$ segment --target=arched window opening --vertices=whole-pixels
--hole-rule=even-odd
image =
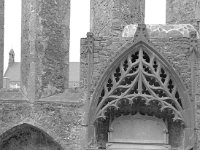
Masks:
[[[31,150],[35,149],[39,149],[58,150],[63,150],[59,144],[54,141],[53,140],[51,137],[42,131],[35,127],[27,124],[23,124],[18,126],[17,126],[9,130],[2,135],[1,134],[0,149],[3,150],[18,150],[27,149]]]

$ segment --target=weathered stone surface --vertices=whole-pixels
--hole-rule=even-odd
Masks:
[[[23,29],[22,34],[22,68],[24,68],[22,71],[22,89],[28,93],[33,93],[28,97],[36,98],[47,97],[58,93],[62,93],[68,84],[68,77],[69,45],[69,33],[70,1],[62,0],[55,1],[51,0],[41,1],[34,1],[31,0],[22,2],[23,6],[22,17],[23,20],[22,25]]]
[[[86,89],[87,87],[87,82],[88,66],[88,62],[89,62],[88,58],[88,54],[86,50],[86,42],[85,44],[86,39],[81,39],[80,54],[80,80],[81,84],[80,87]]]
[[[72,149],[82,149],[85,138],[85,130],[83,126],[82,127],[84,116],[83,103],[77,102],[79,103],[67,103],[49,102],[41,101],[34,104],[31,104],[26,101],[23,103],[10,103],[6,102],[0,104],[0,124],[1,128],[0,131],[0,135],[4,135],[11,129],[16,126],[19,126],[25,123],[34,126],[48,134],[51,137],[65,150]],[[5,137],[1,136],[0,142],[1,141],[5,140]]]
[[[90,21],[91,27],[91,31],[97,36],[119,36],[124,27],[125,26],[132,23],[140,23],[144,22],[144,5],[145,1],[143,0],[141,1],[135,0],[93,0],[91,2],[91,23]]]
[[[129,24],[140,23],[144,22],[145,6],[145,1],[131,0],[114,0],[110,1],[106,0],[96,1],[98,0],[92,0],[91,3],[91,31],[95,33],[95,35],[102,36],[115,36],[119,35],[121,30],[127,25]],[[196,21],[200,19],[199,15],[200,9],[199,1],[193,0],[167,0],[166,13],[166,20],[167,24],[191,24],[197,28],[197,24]]]
[[[146,25],[148,34],[150,38],[165,38],[186,37],[190,37],[190,33],[193,32],[195,32],[198,40],[200,38],[199,34],[195,28],[190,24],[167,25],[162,25],[160,24],[156,25],[150,24],[148,24]],[[125,27],[122,33],[122,37],[134,37],[136,30],[138,25],[136,24],[132,24],[125,26]]]
[[[196,104],[196,125],[197,131],[196,129],[197,137],[198,137],[197,140],[197,144],[198,148],[197,146],[198,150],[200,147],[200,143],[199,145],[200,141],[200,129],[199,131],[200,127],[200,104],[198,101]]]
[[[14,101],[12,100],[21,101],[28,100],[28,98],[24,95],[22,91],[18,89],[9,89],[11,90],[5,89],[1,89],[0,92],[0,100],[5,101],[3,100],[8,101]]]
[[[191,96],[191,70],[189,54],[190,48],[190,39],[185,37],[181,37],[179,38],[152,38],[151,41],[156,49],[163,55],[165,59],[169,61],[172,66],[176,71],[178,73],[190,94]],[[95,40],[95,44],[99,46],[94,46],[94,59],[95,61],[93,65],[93,70],[92,85],[91,89],[94,90],[96,85],[97,85],[98,81],[107,68],[115,59],[119,54],[123,53],[123,51],[121,51],[121,47],[127,43],[130,43],[127,46],[132,43],[132,38],[114,38],[104,37],[103,36],[101,40]],[[83,53],[81,56],[82,60],[83,60],[81,68],[82,80],[86,80],[87,79],[86,74],[87,76],[87,65],[83,63],[88,61],[87,56],[87,55]]]
[[[166,20],[167,24],[188,24],[188,23],[193,25],[193,26],[197,27],[196,21],[196,17],[195,13],[196,9],[196,5],[197,1],[195,0],[167,0],[167,4],[166,9],[167,7],[166,14]]]
[[[27,93],[26,91],[28,90],[28,84],[30,69],[30,64],[29,57],[30,59],[30,54],[31,44],[30,46],[31,40],[29,40],[30,27],[29,21],[31,14],[31,12],[30,7],[27,7],[30,2],[31,1],[23,1],[22,10],[22,29],[21,36],[22,34],[21,45],[21,53],[22,51],[21,60],[21,68],[24,68],[21,71],[21,86],[23,90]],[[33,39],[32,40],[33,42]]]
[[[163,58],[167,60],[171,66],[178,74],[180,78],[183,82],[185,86],[187,91],[183,91],[189,93],[190,98],[187,99],[193,101],[195,100],[191,98],[192,96],[192,83],[191,79],[192,75],[192,66],[193,68],[191,57],[190,59],[191,53],[191,49],[193,45],[191,41],[193,39],[189,37],[189,32],[182,34],[178,28],[177,32],[180,33],[180,36],[177,36],[171,33],[164,38],[150,38],[150,42],[149,44],[153,46],[163,57]],[[93,55],[95,60],[100,60],[94,62],[91,92],[95,90],[97,84],[107,86],[103,83],[99,82],[100,78],[109,75],[110,77],[109,71],[111,71],[113,68],[110,68],[113,61],[119,56],[124,53],[134,40],[138,39],[128,38],[124,38],[120,37],[116,38],[108,37],[95,38],[94,45],[94,50]],[[184,127],[179,124],[181,123],[172,123],[173,125],[169,127],[170,137],[169,141],[170,145],[174,148],[182,146],[184,140],[184,136],[183,131]],[[88,61],[87,54],[84,58],[84,52],[82,56],[87,63]],[[104,74],[106,69],[110,69],[106,73],[108,74]],[[97,96],[93,98],[97,98],[92,100],[98,100]],[[161,58],[161,60],[164,65],[164,60]],[[156,36],[159,36],[159,32]],[[167,28],[164,29],[168,31]],[[98,102],[102,104],[104,103]],[[107,99],[102,96],[103,98]],[[93,95],[93,93],[90,94]]]
[[[191,71],[190,54],[190,41],[188,37],[188,39],[183,37],[184,38],[179,38],[165,39],[153,40],[154,45],[161,54],[168,60],[171,65],[176,71],[180,77],[184,84],[190,95],[190,97],[192,93],[191,88]]]
[[[3,88],[3,68],[4,70],[3,66],[4,67],[3,63],[4,65],[4,0],[0,0],[0,88]]]
[[[69,0],[23,0],[22,11],[22,91],[0,91],[0,141],[10,142],[11,144],[18,144],[13,140],[8,140],[3,135],[11,136],[12,131],[16,131],[16,128],[20,128],[25,124],[37,130],[43,132],[38,135],[32,129],[30,134],[37,138],[44,134],[52,138],[52,140],[65,150],[74,150],[85,149],[87,131],[86,130],[87,123],[86,119],[88,110],[88,99],[93,93],[99,81],[106,69],[112,62],[130,46],[134,39],[130,36],[121,37],[122,31],[126,25],[142,22],[144,19],[144,0],[140,1],[142,5],[139,5],[139,0],[91,0],[91,29],[95,34],[93,44],[94,48],[91,54],[93,58],[91,62],[89,59],[87,45],[88,47],[87,39],[81,39],[81,88],[73,89],[66,89],[68,80],[68,58],[69,36],[69,8],[70,4]],[[191,53],[191,40],[188,35],[192,30],[191,26],[184,25],[178,28],[159,25],[155,28],[151,25],[150,41],[163,57],[169,62],[179,75],[185,86],[190,96],[192,95],[192,62],[190,57]],[[194,19],[194,9],[189,7],[194,6],[194,0],[175,1],[168,1],[168,15],[172,16],[168,18],[168,23],[190,23],[195,24]],[[182,143],[183,133],[179,123],[174,122],[169,124],[169,132],[171,136],[169,142],[174,148],[179,147]],[[199,55],[196,63],[197,81],[196,102],[200,101],[199,93],[200,89],[199,62]],[[198,139],[199,144],[200,131],[199,130],[200,126],[199,103],[196,104],[196,120]],[[88,78],[88,63],[92,63],[91,72],[92,76],[90,79],[91,87],[89,87],[91,91],[87,92]],[[2,19],[1,14],[3,1],[0,1],[0,19]],[[0,35],[2,35],[2,28],[0,20]],[[1,49],[1,40],[0,43],[0,56],[3,56]],[[86,93],[92,94],[88,97]],[[200,44],[197,45],[200,49]],[[46,146],[44,149],[50,147]]]
[[[13,129],[11,134],[3,141],[2,140],[0,146],[1,150],[20,150],[24,149],[33,150],[39,149],[48,150],[63,150],[60,145],[52,140],[52,138],[42,131],[41,131],[33,126],[31,126],[27,124],[23,124],[20,126],[18,126]]]

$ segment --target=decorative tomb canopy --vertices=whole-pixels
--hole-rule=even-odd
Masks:
[[[173,67],[169,63],[152,45],[148,38],[148,34],[146,30],[146,26],[143,24],[139,24],[136,32],[134,36],[134,42],[127,48],[125,50],[108,68],[104,73],[98,84],[93,96],[90,106],[89,117],[88,115],[89,120],[88,121],[89,125],[88,134],[89,136],[93,135],[95,131],[90,128],[91,124],[95,126],[96,121],[100,119],[112,118],[111,120],[122,115],[133,115],[139,112],[142,114],[147,114],[151,116],[155,116],[159,118],[169,118],[174,121],[178,120],[182,122],[186,128],[192,128],[194,120],[193,121],[191,106],[189,97],[185,88],[182,82]]]

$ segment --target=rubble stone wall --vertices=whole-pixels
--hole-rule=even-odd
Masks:
[[[90,21],[91,27],[91,32],[92,32],[97,36],[119,36],[124,27],[128,24],[132,24],[144,22],[144,14],[145,4],[144,6],[145,1],[143,0],[95,0],[91,0],[91,17]]]
[[[197,130],[196,129],[197,135],[197,149],[200,149],[200,129],[199,131],[200,127],[200,93],[199,95],[200,91],[200,54],[199,56],[200,48],[200,41],[198,41],[198,50],[197,52],[199,53],[196,53],[196,64],[195,69],[196,73],[196,77],[195,81],[196,81],[195,102],[196,102],[195,105],[195,118],[196,118],[195,122]]]
[[[0,107],[0,127],[1,125],[0,134],[0,141],[6,140],[7,134],[14,132],[14,129],[17,125],[19,129],[21,124],[25,124],[23,123],[30,125],[39,129],[43,131],[51,137],[65,150],[74,150],[83,149],[86,131],[85,127],[82,126],[84,116],[83,103],[68,103],[42,102],[38,102],[34,104],[31,104],[26,101],[22,102],[7,102],[9,101],[2,102],[1,100]]]
[[[31,90],[35,95],[31,96],[38,99],[42,97],[47,97],[53,95],[57,93],[63,93],[64,89],[68,87],[68,73],[69,51],[69,36],[70,14],[70,0],[57,0],[59,1],[48,0],[42,1],[24,0],[22,3],[22,67],[22,87],[28,94]]]
[[[151,39],[151,41],[156,49],[160,52],[165,59],[169,61],[169,62],[179,75],[183,81],[186,87],[190,94],[191,96],[191,73],[190,52],[189,54],[190,48],[190,42],[189,38],[183,38],[171,38],[155,39]],[[116,56],[120,55],[132,42],[133,38],[122,38],[97,37],[99,38],[95,38],[94,45],[94,49],[93,56],[94,60],[93,69],[92,88],[94,91],[96,84],[97,86],[98,81],[109,65],[115,60]],[[88,67],[83,64],[87,64],[88,60],[87,61],[87,56],[84,52],[81,57],[83,61],[81,68],[86,68]],[[87,80],[87,69],[82,69],[81,72],[82,76],[82,80]]]
[[[0,88],[4,87],[3,86],[3,71],[4,67],[3,69],[4,65],[3,66],[4,62],[4,0],[0,0],[0,62],[1,60],[0,65]]]
[[[193,25],[193,26],[197,27],[196,20],[198,18],[199,14],[198,15],[200,8],[200,1],[198,0],[166,0],[167,3],[165,4],[167,5],[166,8],[167,8],[166,13],[166,23],[169,24],[188,24],[188,23]]]

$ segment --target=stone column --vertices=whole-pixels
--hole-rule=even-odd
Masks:
[[[0,65],[0,88],[3,88],[3,78],[4,62],[4,0],[0,0],[0,62],[1,60]]]
[[[91,6],[90,17],[91,15],[90,22],[90,31],[93,32],[95,36],[121,36],[121,33],[125,26],[131,24],[135,24],[144,23],[145,5],[145,0],[100,0],[102,1],[96,0],[91,0]]]
[[[166,0],[166,23],[169,24],[191,24],[196,27],[195,11],[197,2],[198,0]]]
[[[56,94],[61,93],[68,87],[68,75],[69,53],[69,41],[70,11],[70,0],[45,0],[41,1],[37,0],[22,0],[22,56],[21,77],[22,85],[22,89],[27,96],[31,101]]]

